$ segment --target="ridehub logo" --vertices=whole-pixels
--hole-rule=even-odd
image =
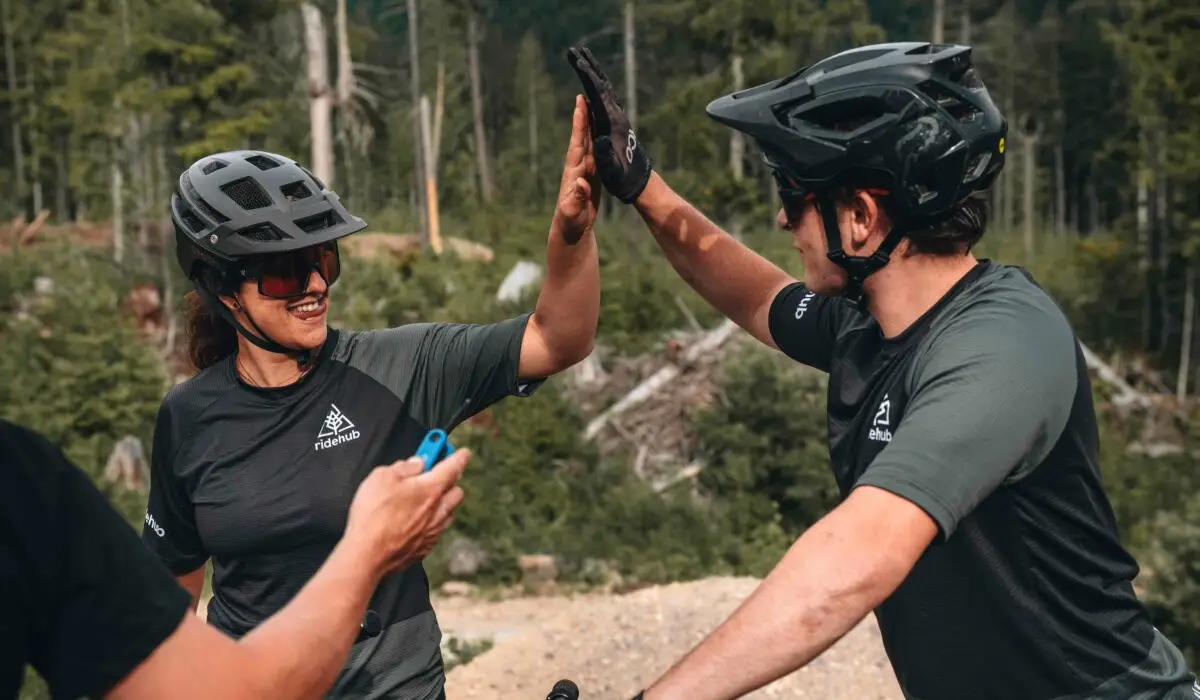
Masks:
[[[892,436],[890,414],[891,404],[889,396],[886,394],[878,407],[871,426],[868,436],[870,440],[880,442],[891,442]]]
[[[147,511],[144,517],[144,521],[147,527],[153,531],[160,538],[165,535],[165,531],[162,527],[158,525],[154,517]]]
[[[362,436],[350,419],[335,405],[331,403],[331,409],[324,422],[322,428],[314,445],[314,450],[327,449],[356,439]]]

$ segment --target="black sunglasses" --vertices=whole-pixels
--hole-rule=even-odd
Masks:
[[[293,299],[301,297],[308,293],[308,284],[314,269],[328,286],[332,286],[340,276],[340,256],[336,241],[282,253],[265,255],[249,261],[242,271],[243,278],[257,280],[259,295],[274,299]]]
[[[807,206],[813,199],[813,193],[803,187],[785,173],[773,167],[772,173],[782,205],[787,223],[789,228],[798,224]]]

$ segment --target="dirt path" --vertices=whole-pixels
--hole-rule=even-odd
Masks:
[[[643,685],[653,680],[729,615],[758,582],[748,578],[715,578],[641,590],[624,596],[587,595],[514,599],[491,603],[473,599],[435,597],[434,604],[444,633],[463,639],[492,637],[495,647],[448,674],[447,695],[450,699],[541,700],[560,677],[578,682],[585,700],[627,700]],[[873,615],[809,666],[746,698],[794,698],[798,700],[903,700],[883,650]]]

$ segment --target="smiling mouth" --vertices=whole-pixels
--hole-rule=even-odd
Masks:
[[[324,309],[326,302],[326,297],[323,295],[314,299],[310,299],[298,304],[292,305],[288,307],[288,312],[299,315],[308,315],[316,313]]]

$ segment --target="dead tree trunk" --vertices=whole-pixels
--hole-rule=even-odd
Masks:
[[[1183,310],[1180,358],[1176,384],[1176,396],[1181,401],[1186,398],[1188,381],[1190,373],[1190,366],[1193,350],[1193,340],[1195,333],[1195,288],[1197,261],[1193,254],[1188,260],[1185,275],[1185,286]]]
[[[944,43],[945,17],[945,0],[934,0],[933,5],[933,13],[932,42],[937,44]]]
[[[428,212],[424,194],[424,182],[423,143],[419,111],[420,93],[419,30],[419,18],[416,0],[407,0],[407,4],[410,64],[410,103],[412,107],[412,121],[414,164],[414,181],[417,206],[419,213],[423,245],[430,245]]]
[[[65,137],[58,135],[54,156],[55,174],[55,213],[56,221],[60,224],[65,224],[70,218],[68,208],[68,189],[69,189],[66,152],[67,146]]]
[[[1065,178],[1064,153],[1061,139],[1056,141],[1055,146],[1055,232],[1057,236],[1065,236],[1068,227],[1067,220],[1067,202]]]
[[[11,96],[10,109],[12,150],[15,181],[15,193],[19,208],[23,213],[25,205],[25,169],[22,134],[18,103],[15,97],[18,91],[14,43],[16,30],[10,0],[0,0],[0,11],[3,15],[4,29],[4,47],[6,70],[7,88]]]
[[[468,53],[474,127],[475,145],[482,197],[485,202],[491,202],[493,197],[493,184],[489,161],[484,119],[482,99],[481,74],[479,63],[478,48],[480,40],[477,14],[472,10],[468,16]]]
[[[636,131],[638,110],[637,99],[636,42],[635,7],[634,0],[626,0],[624,4],[623,18],[624,22],[623,31],[626,93],[625,110],[630,120],[631,125]]]
[[[429,218],[429,240],[430,246],[434,253],[440,255],[442,251],[442,241],[440,235],[437,192],[437,164],[435,159],[431,135],[432,133],[430,107],[427,96],[422,95],[420,99],[420,112],[422,125],[424,160],[427,165],[425,169],[425,182],[426,202]]]
[[[337,119],[339,138],[342,144],[342,170],[346,180],[343,195],[353,192],[353,162],[350,127],[350,107],[355,89],[350,46],[349,42],[346,0],[338,0],[336,14],[336,34],[338,58],[336,92]]]
[[[730,138],[730,164],[734,180],[740,182],[744,177],[745,138],[743,133],[733,129]],[[741,54],[735,54],[732,59],[732,74],[735,92],[743,89],[745,80],[743,66],[743,58]]]
[[[960,44],[965,45],[970,45],[971,39],[971,21],[969,5],[967,2],[962,2],[961,7],[960,40]]]
[[[1042,124],[1034,118],[1028,117],[1018,120],[1020,141],[1022,146],[1021,157],[1023,168],[1023,233],[1025,253],[1030,260],[1034,253],[1036,216],[1035,209],[1036,161],[1036,148],[1042,134]]]
[[[305,42],[307,61],[307,86],[309,98],[312,151],[312,172],[328,187],[333,180],[334,158],[333,154],[332,113],[334,95],[329,82],[329,67],[326,30],[320,10],[312,2],[304,2],[301,8],[305,31]]]
[[[29,168],[29,175],[32,193],[33,215],[37,216],[43,209],[43,189],[41,179],[41,140],[31,135],[30,144],[31,150]],[[33,51],[29,33],[27,31],[25,48],[26,68],[26,88],[32,96],[36,94]],[[36,128],[39,124],[38,100],[31,96],[28,106],[31,128]]]
[[[1141,154],[1137,179],[1137,206],[1136,213],[1138,248],[1138,266],[1144,290],[1142,316],[1142,348],[1146,350],[1150,346],[1152,307],[1152,291],[1151,287],[1153,252],[1150,209],[1151,204],[1150,191],[1150,176],[1153,158],[1144,119],[1139,138]]]
[[[118,263],[123,262],[125,249],[123,193],[124,187],[123,173],[119,163],[120,159],[119,147],[114,142],[112,162],[110,166],[112,221],[113,249],[114,261]]]

